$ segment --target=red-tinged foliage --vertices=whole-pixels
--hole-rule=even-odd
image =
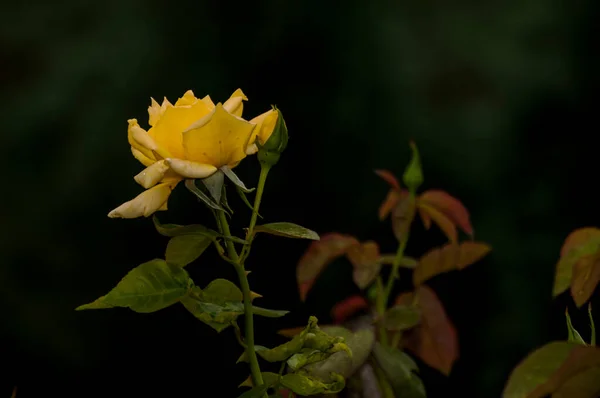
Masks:
[[[295,398],[296,396],[291,390],[287,389],[279,389],[278,394],[283,398]]]
[[[400,186],[399,182],[392,172],[389,171],[384,169],[377,169],[379,170],[375,170],[375,173],[390,185],[393,190],[399,191],[401,190],[401,186]]]
[[[351,246],[345,254],[353,266],[353,280],[359,288],[363,289],[370,285],[373,280],[377,277],[381,268],[381,263],[379,247],[377,243],[373,241],[366,241],[366,242]]]
[[[570,233],[565,240],[561,249],[560,254],[561,257],[565,256],[570,250],[578,246],[582,245],[586,243],[592,239],[600,237],[600,229],[593,227],[585,227],[576,230]]]
[[[472,237],[473,235],[473,228],[470,221],[470,217],[468,212],[464,205],[457,199],[444,191],[438,190],[429,190],[422,193],[419,197],[418,202],[434,208],[451,220],[454,224],[468,235]],[[435,221],[437,220],[432,215],[428,215]],[[423,224],[426,224],[425,219]]]
[[[354,295],[334,305],[331,312],[335,324],[341,324],[353,315],[357,313],[358,311],[369,308],[369,305],[365,298],[359,295]]]
[[[308,292],[313,285],[316,279],[327,265],[339,256],[344,255],[351,246],[359,244],[358,240],[352,236],[336,233],[330,233],[322,236],[320,240],[311,243],[311,244],[300,260],[297,266],[297,281],[301,300],[305,301]]]
[[[594,253],[596,254],[582,257],[576,262],[573,268],[572,280],[570,289],[572,297],[577,307],[582,307],[592,296],[600,280],[600,253]]]
[[[414,328],[403,333],[403,347],[410,351],[430,366],[438,370],[444,374],[449,375],[453,365],[459,355],[458,339],[456,329],[447,316],[442,304],[433,290],[426,286],[419,286],[414,293],[410,292],[401,294],[396,300],[396,304],[403,305],[411,305],[414,300],[421,311],[421,322]]]
[[[440,211],[425,202],[418,201],[418,207],[419,213],[424,225],[425,229],[430,230],[432,219],[438,226],[446,236],[450,242],[455,243],[458,237],[456,226],[453,221]]]
[[[390,171],[386,170],[375,170],[375,173],[379,176],[390,185],[391,188],[388,193],[385,199],[379,208],[378,215],[381,222],[397,207],[399,203],[409,195],[408,190],[401,188],[400,184],[397,179]]]
[[[402,241],[403,237],[407,235],[413,222],[416,208],[416,202],[414,196],[407,195],[401,199],[397,206],[393,209],[392,216],[392,228],[395,236],[398,241]]]
[[[457,244],[450,243],[440,248],[434,248],[421,257],[418,264],[413,273],[413,285],[418,286],[427,280],[437,275],[454,270],[461,270],[478,261],[491,251],[491,247],[485,243],[468,241]]]

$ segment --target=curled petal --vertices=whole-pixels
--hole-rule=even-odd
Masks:
[[[203,164],[191,161],[173,158],[167,158],[166,161],[173,171],[183,177],[192,179],[201,178],[207,178],[213,174],[218,170],[215,166],[208,164]]]
[[[136,149],[132,146],[131,149],[133,156],[145,166],[147,167],[155,163],[157,161],[152,159],[151,159],[144,155],[143,153]]]
[[[161,183],[143,192],[133,199],[124,203],[109,213],[107,217],[114,218],[137,218],[142,216],[147,217],[151,215],[155,212],[164,207],[172,190],[173,185],[168,183]]]
[[[218,168],[227,165],[232,165],[242,160],[246,155],[246,149],[253,130],[255,126],[247,121],[233,115],[225,110],[222,104],[217,104],[214,110],[205,117],[194,123],[183,133],[183,142],[185,158],[199,163],[210,164]]]
[[[224,109],[236,116],[241,117],[243,110],[243,101],[248,99],[242,91],[241,89],[237,89],[231,96],[223,105]]]
[[[152,141],[151,137],[149,137],[147,132],[140,127],[136,119],[128,119],[128,141],[131,146],[143,154],[145,157],[154,161],[156,160],[154,153],[153,154],[152,149],[144,145],[145,144],[150,145],[150,147],[156,147],[155,143]],[[138,139],[142,141],[141,143]]]
[[[156,162],[149,166],[137,175],[134,177],[135,181],[146,189],[150,188],[155,185],[162,180],[165,174],[169,167],[165,160],[161,160]]]

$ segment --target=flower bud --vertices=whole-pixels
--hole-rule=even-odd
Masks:
[[[277,113],[277,119],[272,132],[266,142],[261,143],[257,139],[256,144],[258,148],[258,152],[257,156],[262,166],[271,167],[278,163],[281,154],[287,146],[288,140],[288,130],[280,110],[273,106],[273,110]]]
[[[411,140],[410,145],[412,152],[412,157],[410,162],[404,172],[403,177],[403,181],[407,188],[414,194],[419,187],[423,182],[423,176],[421,167],[420,156],[417,148],[415,143]]]

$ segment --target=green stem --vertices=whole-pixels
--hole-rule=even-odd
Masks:
[[[382,369],[377,364],[373,362],[372,365],[376,375],[377,380],[384,398],[395,398],[393,390],[389,382]]]
[[[387,282],[383,297],[384,304],[386,307],[395,281],[398,277],[398,270],[403,257],[405,249],[407,245],[409,233],[407,232],[402,238],[395,256],[392,266],[391,274]]]
[[[263,381],[254,345],[254,336],[253,313],[250,292],[250,288],[246,272],[242,264],[232,241],[226,239],[225,241],[230,259],[232,260],[239,279],[241,289],[243,294],[243,298],[245,321],[245,335],[244,337],[245,349],[249,362],[253,384],[256,386],[263,385]],[[224,212],[219,210],[219,223],[223,234],[227,237],[231,237],[230,229]]]
[[[242,264],[248,256],[250,251],[252,240],[253,242],[253,232],[255,228],[264,189],[267,177],[271,167],[261,165],[261,169],[257,186],[257,189],[254,201],[253,209],[248,229],[246,236],[247,243],[242,250],[241,259],[242,257]]]

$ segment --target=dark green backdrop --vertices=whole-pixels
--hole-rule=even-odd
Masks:
[[[562,241],[573,228],[600,224],[595,189],[597,174],[597,125],[598,55],[592,30],[598,7],[592,0],[564,3],[536,0],[482,3],[465,1],[281,2],[89,0],[41,1],[3,3],[0,45],[2,182],[0,283],[2,386],[5,397],[16,383],[21,398],[59,394],[66,397],[108,396],[235,397],[235,386],[247,376],[244,365],[232,366],[240,351],[229,329],[219,335],[178,307],[147,315],[120,310],[75,313],[72,309],[105,293],[133,266],[163,254],[167,239],[156,235],[149,220],[110,220],[107,211],[141,191],[132,178],[142,167],[132,157],[125,137],[128,117],[145,121],[149,97],[175,99],[188,89],[222,102],[239,86],[250,98],[244,115],[257,115],[275,103],[284,113],[290,132],[290,146],[269,180],[262,212],[267,220],[296,222],[321,232],[336,231],[379,240],[387,251],[395,249],[388,225],[377,222],[376,209],[388,189],[371,170],[385,167],[401,174],[409,156],[407,141],[414,137],[422,153],[426,187],[441,188],[461,198],[470,210],[477,238],[493,245],[493,254],[470,270],[437,278],[432,282],[461,334],[461,357],[448,381],[426,368],[423,373],[431,396],[498,397],[511,368],[529,351],[549,340],[566,337],[563,314],[567,299],[550,300],[554,266]],[[252,289],[264,294],[261,306],[291,309],[291,316],[258,322],[258,343],[277,344],[275,329],[303,324],[311,312],[328,322],[328,306],[353,291],[347,266],[327,273],[306,305],[300,305],[295,288],[294,265],[308,243],[261,236],[250,262]],[[184,189],[177,189],[164,220],[210,221]],[[231,268],[207,254],[191,271],[200,286],[217,276],[234,277]],[[407,253],[417,255],[443,240],[439,232],[417,230]],[[258,171],[252,158],[241,165],[238,174],[251,186]],[[586,318],[575,316],[583,330]],[[219,394],[209,393],[226,381]]]

